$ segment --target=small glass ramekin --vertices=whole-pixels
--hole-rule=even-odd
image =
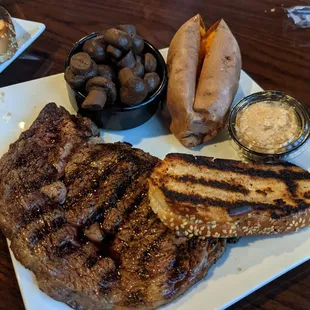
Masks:
[[[228,130],[234,146],[242,157],[251,161],[258,161],[266,163],[274,163],[278,162],[289,161],[298,156],[306,150],[310,143],[310,115],[307,107],[295,99],[279,91],[265,91],[261,92],[255,93],[244,98],[235,105],[232,109],[229,116]],[[251,144],[240,140],[236,131],[236,122],[238,114],[252,105],[261,102],[265,102],[270,103],[274,102],[284,104],[293,108],[298,121],[299,133],[297,137],[289,143],[282,147],[274,151],[274,153],[259,151],[251,149]]]

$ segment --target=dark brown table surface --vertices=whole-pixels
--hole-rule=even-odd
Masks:
[[[237,38],[242,52],[243,60],[243,69],[265,89],[275,89],[284,91],[310,106],[310,29],[297,29],[291,20],[287,18],[283,8],[298,5],[308,5],[310,1],[278,0],[182,0],[119,0],[89,1],[55,0],[18,1],[2,0],[0,4],[4,5],[14,17],[42,22],[47,26],[43,35],[0,75],[0,87],[62,72],[66,55],[73,43],[88,33],[102,29],[107,26],[123,23],[132,23],[137,25],[138,32],[158,48],[167,47],[173,35],[180,25],[199,11],[208,26],[220,18],[224,18]],[[310,263],[307,262],[247,297],[235,305],[230,309],[310,309]],[[24,308],[4,236],[0,234],[0,309],[20,310]]]

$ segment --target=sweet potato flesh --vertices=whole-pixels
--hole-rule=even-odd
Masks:
[[[0,35],[3,35],[6,29],[5,23],[4,20],[0,20]]]
[[[205,27],[202,21],[201,22],[200,31],[201,41],[200,45],[199,58],[197,74],[197,83],[198,83],[200,75],[204,60],[210,49],[212,45],[215,36],[216,30],[219,24],[219,22],[215,23],[207,32],[205,28]]]

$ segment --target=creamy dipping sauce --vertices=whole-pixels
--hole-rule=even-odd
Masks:
[[[297,116],[293,107],[279,102],[265,101],[267,102],[261,102],[255,103],[238,113],[236,119],[235,128],[237,136],[240,142],[252,150],[272,154],[276,153],[279,149],[288,145],[297,140],[300,134],[300,127]]]

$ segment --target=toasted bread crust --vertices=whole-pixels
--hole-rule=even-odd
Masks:
[[[151,206],[165,224],[182,235],[208,237],[232,237],[248,235],[274,234],[297,231],[298,229],[310,225],[310,173],[290,164],[269,165],[255,164],[247,164],[237,161],[217,159],[181,154],[169,154],[162,163],[157,166],[149,181],[149,194]]]

